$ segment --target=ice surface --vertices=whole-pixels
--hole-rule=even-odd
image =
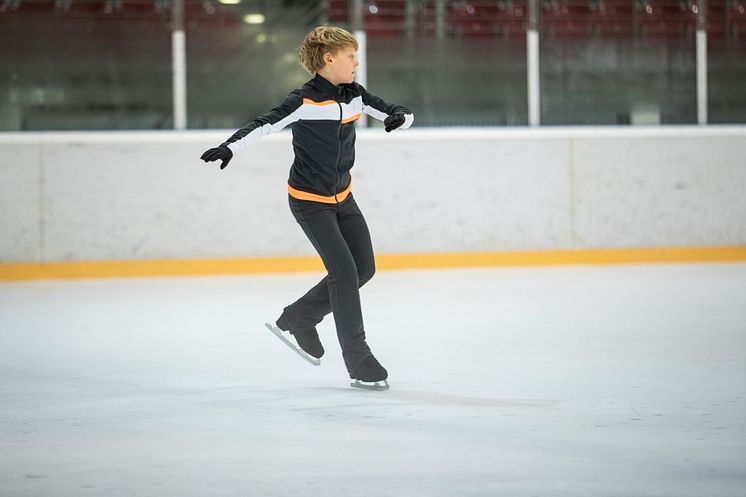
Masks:
[[[319,274],[231,277],[38,282],[0,285],[0,495],[9,497],[146,496],[476,496],[744,496],[746,481],[746,265],[671,265],[380,272],[362,291],[368,341],[390,376],[391,390],[377,393],[350,388],[330,316],[318,329],[327,351],[319,368],[306,363],[267,332],[263,325],[320,278]]]

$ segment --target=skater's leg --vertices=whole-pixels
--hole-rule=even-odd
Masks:
[[[375,273],[375,262],[373,249],[370,234],[367,224],[363,215],[351,193],[346,200],[339,205],[338,221],[341,233],[346,241],[355,262],[358,274],[358,279],[359,287],[361,287],[371,279]]]
[[[345,362],[349,371],[353,371],[365,358],[371,356],[370,350],[366,344],[358,289],[360,282],[355,260],[348,244],[340,229],[338,218],[338,204],[329,205],[304,201],[296,201],[292,199],[291,209],[296,219],[320,256],[328,272],[326,280],[328,296]],[[315,319],[324,310],[317,305]]]
[[[331,308],[328,284],[328,276],[326,276],[298,300],[284,308],[282,315],[278,321],[278,325],[287,331],[304,331],[313,329],[316,325],[322,321],[325,316],[331,312]]]
[[[358,274],[358,284],[360,288],[375,275],[375,260],[370,235],[367,224],[351,194],[343,203],[339,204],[337,218],[340,231],[346,242],[354,259]],[[312,329],[327,315],[332,311],[329,298],[328,283],[328,276],[326,276],[297,301],[285,308],[282,317],[288,329],[304,331]]]

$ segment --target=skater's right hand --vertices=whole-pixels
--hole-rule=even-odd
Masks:
[[[221,170],[225,168],[233,157],[232,151],[226,146],[222,145],[208,150],[202,154],[201,159],[206,162],[212,162],[218,160],[222,160],[220,167]]]

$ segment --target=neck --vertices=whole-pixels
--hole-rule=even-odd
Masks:
[[[340,84],[340,82],[336,81],[330,73],[332,72],[325,69],[327,68],[325,67],[323,68],[317,72],[317,74],[336,86]]]

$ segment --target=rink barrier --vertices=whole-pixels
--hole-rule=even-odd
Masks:
[[[407,254],[381,260],[379,267],[439,267],[576,263],[619,258],[602,249],[622,250],[621,262],[647,262],[649,247],[677,247],[665,258],[677,262],[679,248],[746,247],[746,162],[746,126],[563,127],[559,128],[426,128],[386,134],[379,128],[359,131],[354,195],[363,210],[378,254]],[[204,149],[224,139],[229,130],[187,131],[0,133],[0,212],[0,279],[10,279],[10,273],[26,279],[128,274],[143,275],[285,272],[307,267],[316,255],[287,207],[287,169],[292,159],[291,134],[283,132],[266,137],[224,171],[198,160]],[[698,251],[684,256],[684,262],[700,260]]]
[[[746,246],[726,247],[662,248],[506,252],[377,255],[376,264],[378,270],[437,269],[483,267],[640,264],[707,263],[746,262]],[[56,262],[52,263],[0,263],[0,281],[4,282],[55,279],[72,279],[142,277],[199,276],[294,273],[299,272],[318,272],[325,271],[321,262],[317,257],[274,257],[264,258],[189,260]]]

